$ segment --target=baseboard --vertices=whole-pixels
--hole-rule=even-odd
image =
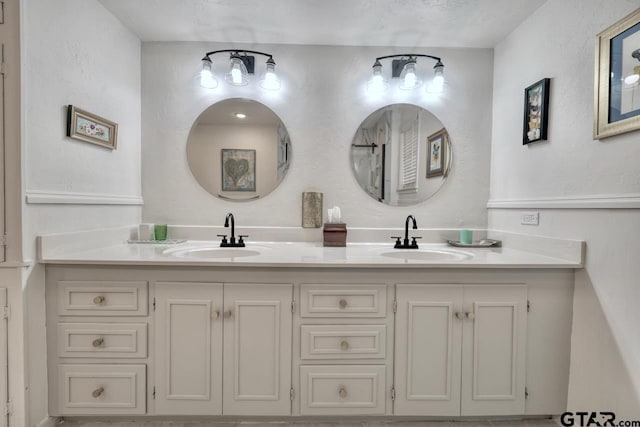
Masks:
[[[627,193],[625,194],[610,194],[572,197],[558,197],[546,198],[524,199],[497,199],[489,200],[487,204],[487,208],[492,209],[640,209],[640,193]]]
[[[26,191],[26,204],[52,204],[56,205],[60,204],[71,205],[144,205],[142,196],[114,195],[95,193],[53,192]]]

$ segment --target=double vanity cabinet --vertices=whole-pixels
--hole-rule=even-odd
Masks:
[[[561,414],[566,408],[573,285],[572,268],[433,268],[426,266],[364,268],[339,266],[263,267],[151,265],[79,265],[50,263],[46,268],[49,411],[52,416],[279,416],[427,416],[439,417]]]

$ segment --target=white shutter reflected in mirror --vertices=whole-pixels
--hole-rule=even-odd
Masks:
[[[400,160],[399,169],[400,173],[399,186],[398,191],[416,190],[418,186],[417,176],[418,168],[419,124],[419,118],[417,118],[400,131]]]

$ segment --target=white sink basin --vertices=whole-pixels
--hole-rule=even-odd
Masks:
[[[435,262],[440,261],[461,261],[473,258],[473,254],[467,252],[451,250],[421,249],[398,249],[393,251],[380,254],[386,257],[408,260],[429,261]]]
[[[212,247],[187,247],[185,248],[176,248],[165,251],[165,254],[181,258],[197,258],[201,259],[224,258],[234,258],[255,256],[260,255],[260,251],[244,248],[234,248]]]

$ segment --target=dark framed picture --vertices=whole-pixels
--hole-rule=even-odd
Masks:
[[[524,92],[524,111],[523,134],[523,144],[525,145],[535,141],[547,140],[548,114],[550,78],[545,78],[527,87]]]
[[[446,151],[448,135],[446,129],[444,128],[427,137],[427,164],[426,177],[430,178],[444,175],[447,154]]]
[[[640,129],[640,8],[601,32],[596,38],[594,96],[594,116],[593,139],[599,139],[635,130]]]
[[[222,177],[222,191],[256,191],[256,150],[248,149],[221,149]]]
[[[69,104],[67,118],[67,136],[76,139],[95,144],[111,149],[116,149],[117,145],[117,138],[118,124],[91,113]]]

